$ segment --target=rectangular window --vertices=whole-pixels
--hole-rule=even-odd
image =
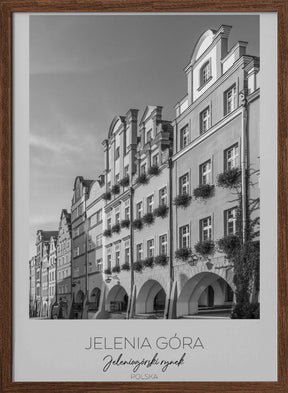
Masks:
[[[225,236],[234,235],[236,232],[236,208],[232,208],[225,211],[224,212],[224,224],[225,222],[224,232]]]
[[[224,92],[224,115],[226,115],[230,113],[236,109],[236,85],[233,86]]]
[[[239,167],[239,150],[238,143],[236,143],[236,144],[229,148],[224,151],[224,170],[227,171],[233,168],[235,168]]]
[[[80,252],[80,251],[79,247],[75,247],[74,250],[74,257],[75,257],[79,256]]]
[[[188,194],[189,194],[189,176],[187,172],[186,174],[181,177],[180,176],[179,183],[179,190],[181,195]]]
[[[141,218],[142,217],[143,209],[143,204],[144,203],[141,202],[137,203],[136,208],[136,214],[137,218]]]
[[[115,224],[119,224],[120,222],[120,212],[117,212],[115,215]]]
[[[146,141],[149,142],[152,140],[152,129],[150,129],[147,133]]]
[[[107,257],[107,269],[111,270],[111,254],[108,254]]]
[[[154,239],[151,239],[147,241],[147,257],[153,257],[154,255]]]
[[[200,72],[200,86],[204,84],[209,80],[211,76],[210,67],[210,61],[208,61],[201,67]]]
[[[112,221],[111,218],[108,218],[107,221],[107,229],[111,229],[112,225]]]
[[[181,129],[180,132],[180,148],[182,149],[189,144],[189,129],[187,124],[186,126]]]
[[[159,254],[162,255],[167,255],[167,234],[166,234],[159,236]]]
[[[118,184],[120,179],[120,174],[116,174],[115,179],[115,183]]]
[[[159,205],[167,205],[167,187],[163,187],[163,188],[159,190]]]
[[[208,106],[207,108],[203,110],[200,114],[200,134],[202,134],[206,132],[209,128],[210,116],[210,110]]]
[[[130,261],[130,244],[129,240],[127,241],[125,241],[124,246],[124,251],[125,263],[128,263],[129,265]]]
[[[125,220],[129,220],[130,218],[130,202],[129,200],[125,202],[124,213],[124,218]]]
[[[78,236],[79,236],[80,231],[79,228],[79,227],[75,228],[73,230],[73,236],[74,238]],[[60,247],[62,248],[62,246]],[[61,250],[62,253],[62,249]]]
[[[159,166],[159,154],[155,154],[152,158],[152,165],[155,166]]]
[[[118,147],[120,146],[116,147],[115,152],[115,160],[117,160],[120,156],[120,147]]]
[[[199,169],[200,171],[200,185],[211,184],[212,182],[212,169],[211,160],[209,160],[202,164],[201,164]]]
[[[96,261],[96,270],[100,272],[102,271],[102,258],[98,259]]]
[[[212,222],[211,217],[207,217],[207,218],[200,220],[200,241],[202,241],[211,240],[212,236]]]
[[[130,176],[129,175],[129,165],[128,165],[124,167],[124,177]]]
[[[96,247],[101,247],[102,245],[102,234],[98,235],[96,237]]]
[[[146,164],[143,164],[140,169],[140,173],[142,174],[146,174]]]
[[[142,259],[143,250],[142,243],[138,244],[136,246],[136,259],[137,261],[141,261]]]
[[[110,191],[111,189],[111,181],[107,182],[107,191]]]
[[[115,256],[115,265],[118,267],[120,267],[120,251],[116,251]]]
[[[186,225],[179,228],[179,232],[180,248],[189,248],[190,244],[190,240],[189,225]]]
[[[152,213],[153,211],[154,199],[154,195],[149,195],[151,196],[147,197],[147,213]]]

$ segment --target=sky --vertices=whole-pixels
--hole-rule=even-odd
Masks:
[[[110,124],[116,115],[125,115],[130,108],[139,109],[139,120],[147,105],[163,105],[163,119],[172,121],[175,116],[174,106],[187,92],[185,74],[183,70],[188,63],[195,45],[200,35],[208,29],[216,29],[222,24],[232,25],[229,41],[229,49],[239,40],[248,41],[247,54],[259,56],[259,17],[254,15],[211,15],[207,16],[191,15],[53,15],[30,15],[30,37],[29,41],[30,73],[29,99],[30,125],[30,258],[35,254],[36,230],[58,230],[61,211],[64,207],[70,212],[74,180],[76,176],[80,175],[87,179],[96,179],[103,171],[103,162],[104,156],[102,142],[107,136]]]

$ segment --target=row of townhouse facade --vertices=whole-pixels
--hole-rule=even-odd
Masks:
[[[229,309],[235,301],[234,271],[227,256],[217,245],[218,240],[236,235],[239,219],[243,235],[250,220],[259,217],[259,100],[259,58],[246,55],[246,42],[238,42],[228,50],[228,40],[231,27],[223,25],[217,31],[208,30],[199,38],[185,71],[187,79],[187,94],[175,105],[176,116],[173,121],[163,120],[161,106],[148,106],[139,120],[137,109],[130,109],[125,116],[116,116],[110,126],[107,139],[103,142],[104,156],[104,171],[96,180],[86,180],[79,176],[75,178],[71,208],[69,249],[66,260],[59,251],[62,212],[58,235],[51,235],[49,245],[44,242],[43,253],[30,261],[30,266],[38,266],[41,258],[42,273],[40,283],[36,267],[33,288],[31,282],[34,276],[30,273],[30,299],[33,292],[37,303],[41,296],[43,314],[55,301],[62,318],[176,318],[196,314],[205,309]],[[59,286],[65,277],[58,274],[68,268],[67,292],[59,293]],[[55,265],[55,275],[46,280],[47,265],[51,274]],[[44,307],[46,291],[50,302]],[[253,212],[249,208],[251,200],[254,207]],[[54,251],[58,256],[47,256]],[[238,213],[241,200],[240,218]]]

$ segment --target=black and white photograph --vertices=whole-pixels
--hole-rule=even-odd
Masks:
[[[31,15],[29,23],[29,158],[30,162],[29,255],[29,317],[36,320],[59,319],[155,319],[205,320],[260,319],[260,81],[259,15],[119,15]]]

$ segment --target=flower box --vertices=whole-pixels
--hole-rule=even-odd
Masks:
[[[186,261],[192,256],[192,252],[191,248],[186,248],[182,247],[184,248],[179,248],[179,249],[175,251],[175,256],[176,258],[181,260]]]
[[[107,275],[111,275],[111,273],[112,273],[110,268],[108,268],[104,270],[104,273]]]
[[[157,265],[163,266],[167,265],[168,261],[168,259],[167,255],[162,254],[164,255],[159,255],[155,257],[154,262]]]
[[[228,259],[240,248],[241,242],[238,236],[234,235],[228,235],[218,240],[217,244],[220,252],[222,252],[226,255]]]
[[[105,231],[104,229],[103,236],[106,237],[111,237],[112,235],[112,233],[111,229],[106,229]]]
[[[195,188],[193,192],[193,195],[195,199],[206,199],[212,196],[213,194],[214,189],[214,185],[208,184],[202,184],[204,185],[199,185],[199,187]]]
[[[141,218],[137,218],[139,219],[135,219],[132,224],[133,228],[138,229],[136,230],[141,230],[143,227],[143,222]]]
[[[235,188],[240,185],[241,177],[241,172],[239,168],[231,168],[231,169],[219,174],[217,177],[217,185],[220,187],[231,189]]]
[[[122,228],[129,228],[130,224],[130,220],[129,219],[125,219],[123,220],[122,220],[120,225],[121,225]]]
[[[124,263],[123,265],[122,263],[121,270],[129,271],[130,270],[130,266],[129,263]]]
[[[112,226],[111,231],[113,233],[119,233],[121,228],[120,225],[121,224],[116,224]]]
[[[153,214],[157,217],[165,218],[167,216],[168,212],[169,209],[167,205],[160,205],[159,207],[155,208]]]
[[[148,182],[148,178],[146,174],[147,173],[144,173],[140,174],[136,180],[136,183],[141,184],[147,184]]]
[[[115,266],[112,268],[112,272],[115,273],[119,273],[120,271],[120,266]]]
[[[174,205],[185,208],[190,204],[192,197],[190,195],[186,194],[179,194],[174,200]]]
[[[112,186],[111,191],[114,195],[119,194],[120,192],[120,185],[118,184],[116,184]]]
[[[143,265],[146,267],[152,268],[154,263],[154,257],[148,257],[143,261]]]
[[[122,187],[126,187],[129,186],[130,180],[129,181],[129,176],[127,176],[123,178],[119,181],[119,183]]]
[[[215,243],[211,240],[207,240],[203,241],[199,241],[198,243],[196,243],[194,247],[196,252],[197,253],[204,257],[214,254],[215,250]]]
[[[156,176],[160,174],[160,170],[158,165],[152,165],[148,170],[149,175],[156,175]]]
[[[107,193],[106,191],[103,195],[103,199],[107,201],[110,200],[111,200],[111,193],[109,190]]]
[[[153,213],[148,213],[144,215],[142,219],[143,221],[146,225],[150,225],[153,224],[154,220],[154,218]]]
[[[143,265],[142,261],[137,261],[133,263],[133,270],[137,272],[141,272],[143,269]]]

